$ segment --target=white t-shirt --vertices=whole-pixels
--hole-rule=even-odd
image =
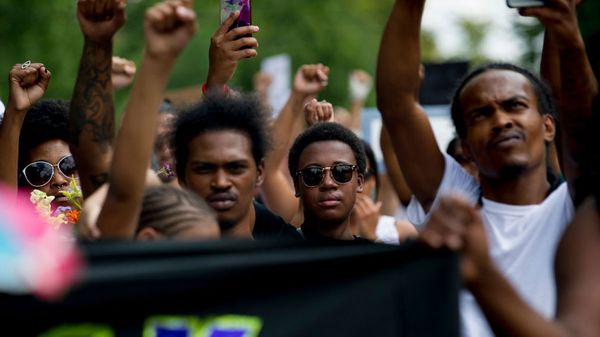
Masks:
[[[574,215],[575,209],[566,183],[563,183],[548,196],[541,204],[524,206],[504,204],[482,198],[482,214],[489,244],[490,254],[497,265],[524,300],[545,317],[549,318],[555,315],[556,296],[553,264],[556,248],[564,230]],[[445,155],[445,172],[432,208],[439,202],[439,196],[450,193],[460,193],[476,205],[481,194],[478,182],[473,178],[450,156]],[[460,306],[463,332],[462,336],[477,337],[494,336],[474,297],[467,290],[462,290],[460,296]],[[413,210],[408,212],[410,221],[414,224],[422,224],[426,221],[425,213],[417,210],[417,205]]]
[[[396,219],[393,217],[385,215],[381,215],[377,224],[376,229],[376,240],[383,243],[397,245],[399,244],[399,234],[396,225]]]

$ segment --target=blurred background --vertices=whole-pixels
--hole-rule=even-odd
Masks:
[[[329,86],[321,96],[337,105],[348,106],[348,73],[357,67],[374,74],[380,37],[394,0],[306,0],[298,1],[252,0],[253,22],[262,29],[256,36],[260,42],[259,57],[241,63],[231,85],[244,90],[252,90],[253,75],[260,70],[262,60],[267,57],[284,53],[290,56],[292,75],[300,64],[321,62],[331,67]],[[506,7],[504,0],[429,0],[423,22],[423,58],[425,62],[436,63],[466,61],[470,67],[489,60],[500,60],[514,62],[534,69],[538,68],[542,37],[542,28],[536,21],[519,17],[515,11]],[[74,0],[0,0],[0,70],[7,74],[12,65],[27,60],[44,63],[53,73],[53,79],[46,97],[69,99],[74,85],[82,46],[82,37],[76,20]],[[195,8],[198,15],[199,32],[181,57],[172,75],[169,85],[170,90],[201,85],[207,73],[210,37],[219,25],[219,0],[195,0]],[[144,10],[157,1],[153,0],[130,0],[127,9],[128,21],[115,38],[114,54],[135,61],[138,65],[144,41],[142,25]],[[585,0],[579,9],[581,27],[590,51],[597,55],[597,38],[600,31],[600,0]],[[124,105],[128,90],[117,92],[117,108],[120,113]],[[8,92],[5,79],[0,84],[0,98],[6,102]],[[375,94],[371,93],[366,106],[375,106]],[[594,56],[593,61],[598,69],[599,58]]]

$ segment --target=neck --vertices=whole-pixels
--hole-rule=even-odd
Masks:
[[[340,240],[353,240],[354,238],[352,231],[350,227],[349,218],[337,224],[328,224],[324,225],[324,221],[310,218],[309,216],[305,214],[305,221],[303,226],[308,228],[313,231],[317,232],[319,235],[333,239]]]
[[[252,240],[254,239],[252,234],[256,217],[255,209],[252,203],[249,210],[245,216],[236,224],[232,227],[228,229],[222,231],[222,236],[224,237],[238,239],[248,239]]]
[[[499,177],[486,177],[480,174],[480,180],[483,196],[487,199],[497,202],[514,205],[526,205],[539,204],[546,198],[550,185],[547,179],[546,167],[543,164],[538,167],[511,175],[502,175]]]

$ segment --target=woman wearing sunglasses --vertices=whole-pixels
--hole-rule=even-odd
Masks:
[[[21,130],[19,143],[18,178],[18,187],[28,194],[35,188],[55,198],[52,204],[53,208],[60,206],[68,206],[67,200],[60,192],[67,189],[72,177],[77,177],[75,162],[69,149],[68,111],[69,107],[66,102],[58,100],[42,100],[31,107],[25,117]]]
[[[336,123],[325,122],[315,124],[302,133],[295,141],[290,150],[288,166],[293,178],[296,197],[299,197],[304,213],[304,223],[299,228],[305,239],[315,241],[348,240],[358,239],[352,232],[349,222],[351,213],[355,204],[357,193],[363,192],[364,174],[366,166],[366,157],[361,141],[348,129]]]

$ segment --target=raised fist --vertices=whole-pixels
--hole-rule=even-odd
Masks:
[[[306,104],[304,109],[306,122],[310,126],[319,122],[334,122],[334,115],[333,108],[332,104],[325,101],[318,102],[316,99],[313,99]]]
[[[87,40],[98,42],[109,42],[115,34],[126,21],[125,9],[126,5],[126,0],[77,0],[77,16],[82,32]]]
[[[148,9],[145,14],[145,22],[146,50],[149,56],[158,58],[175,59],[188,43],[196,32],[196,15],[193,9],[191,0],[171,0],[159,3]]]
[[[330,71],[329,67],[325,66],[322,64],[315,64],[311,65],[303,65],[296,73],[293,85],[294,92],[302,94],[306,96],[317,96],[328,84],[328,76]]]
[[[50,72],[42,63],[32,63],[28,61],[26,64],[15,64],[12,68],[9,74],[9,99],[7,109],[10,105],[15,111],[26,111],[43,96],[48,87],[51,76]]]
[[[112,61],[111,76],[113,89],[118,90],[129,86],[132,82],[136,73],[136,66],[134,62],[126,59],[115,56],[113,56]]]

